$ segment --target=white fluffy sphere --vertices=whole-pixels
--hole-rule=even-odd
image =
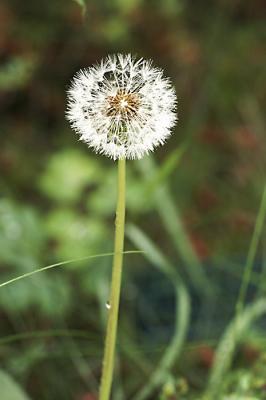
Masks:
[[[163,70],[153,67],[152,62],[141,59],[137,60],[130,55],[117,55],[109,56],[96,65],[78,72],[74,78],[68,93],[68,105],[66,116],[74,130],[80,135],[80,139],[85,142],[98,153],[103,154],[115,160],[124,158],[129,159],[141,158],[167,139],[177,119],[176,112],[176,94],[168,78],[163,77]]]

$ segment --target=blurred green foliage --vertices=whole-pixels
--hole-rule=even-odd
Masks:
[[[265,320],[252,319],[245,325],[251,309],[255,314],[265,295],[265,230],[263,221],[260,239],[254,250],[256,254],[247,299],[251,306],[242,312],[243,335],[224,344],[224,340],[235,320],[235,305],[265,182],[265,159],[266,141],[263,111],[265,104],[265,38],[264,1],[226,1],[143,0],[113,1],[57,0],[40,4],[34,1],[4,0],[0,5],[0,98],[1,110],[0,133],[0,274],[2,282],[53,263],[113,251],[113,227],[116,197],[116,166],[114,162],[93,154],[73,133],[65,120],[66,92],[71,78],[78,69],[89,66],[111,52],[128,52],[151,59],[171,77],[179,97],[179,122],[171,139],[151,157],[128,163],[127,184],[127,249],[137,248],[145,250],[145,255],[126,255],[118,343],[119,354],[113,398],[117,400],[159,399],[208,400],[208,379],[215,375],[220,387],[213,400],[265,399]],[[0,341],[1,372],[0,377],[1,400],[24,400],[27,392],[31,400],[96,400],[99,382],[110,275],[110,256],[74,262],[60,269],[41,272],[0,289],[1,336]],[[219,370],[216,360],[226,347],[231,353]]]
[[[18,275],[32,271],[42,262],[44,249],[45,238],[43,233],[45,230],[40,218],[32,208],[28,207],[19,207],[3,199],[0,203],[0,230],[1,234],[0,247],[2,267],[2,272],[1,276],[3,281],[10,279],[13,275]],[[0,301],[2,309],[11,312],[22,312],[33,306],[37,308],[42,312],[52,317],[53,315],[57,316],[65,312],[69,305],[70,295],[70,287],[65,279],[47,275],[37,278],[33,278],[30,283],[26,281],[19,282],[6,288],[2,288],[0,292]],[[7,267],[12,265],[12,269]]]
[[[65,150],[53,155],[49,161],[46,170],[40,180],[40,186],[44,194],[48,196],[53,200],[57,200],[59,204],[66,203],[75,203],[80,197],[84,188],[88,185],[93,185],[93,184],[101,181],[103,174],[100,169],[100,165],[86,157],[86,154],[76,151],[71,150]]]
[[[0,371],[0,376],[1,396],[6,400],[30,400],[15,383],[9,376],[2,371]]]

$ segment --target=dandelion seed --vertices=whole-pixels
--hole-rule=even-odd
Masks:
[[[68,95],[68,107],[66,116],[74,130],[80,135],[80,139],[86,143],[98,153],[103,154],[113,159],[139,159],[159,145],[163,144],[170,135],[177,118],[176,113],[176,94],[168,78],[163,77],[163,71],[152,66],[152,62],[141,59],[137,60],[130,55],[119,55],[109,56],[98,64],[90,68],[79,71],[73,80]]]

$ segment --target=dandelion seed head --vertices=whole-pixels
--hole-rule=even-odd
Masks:
[[[79,71],[73,79],[68,94],[68,105],[66,115],[72,127],[84,142],[98,153],[103,154],[115,160],[123,158],[132,159],[139,159],[159,145],[163,144],[170,135],[177,119],[176,112],[176,95],[169,79],[164,77],[162,70],[153,66],[151,61],[136,59],[130,55],[119,54],[106,57],[98,64],[86,69]]]

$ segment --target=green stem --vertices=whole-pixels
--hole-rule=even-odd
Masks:
[[[125,215],[125,198],[126,176],[126,164],[124,159],[118,160],[118,191],[116,215],[115,228],[115,238],[114,253],[112,274],[112,278],[110,298],[108,306],[109,312],[106,334],[102,376],[100,389],[99,400],[109,400],[110,396],[114,366],[114,361],[116,340],[119,306],[121,283],[123,255],[124,237]]]
[[[260,206],[257,216],[254,230],[249,249],[246,263],[241,284],[237,301],[236,306],[236,315],[238,316],[242,313],[249,283],[250,283],[251,275],[256,255],[258,247],[259,241],[263,228],[266,215],[266,184],[265,184]]]

